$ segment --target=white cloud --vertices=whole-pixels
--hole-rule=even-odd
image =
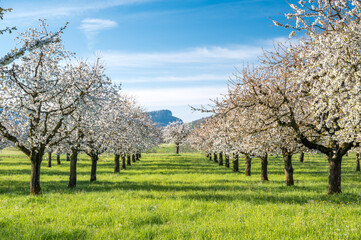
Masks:
[[[104,63],[108,70],[107,71],[114,81],[121,83],[131,83],[132,85],[146,83],[181,83],[188,85],[194,82],[202,83],[211,82],[217,82],[219,83],[227,81],[237,69],[242,69],[243,64],[257,64],[257,59],[262,54],[264,49],[272,49],[273,41],[271,40],[258,41],[259,44],[224,46],[197,47],[176,51],[154,52],[133,52],[105,51],[100,54]]]
[[[81,25],[80,28],[85,34],[89,40],[90,39],[91,39],[97,35],[100,31],[109,29],[117,27],[117,23],[114,21],[107,19],[99,19],[93,18],[95,19],[88,18],[83,20]]]
[[[211,100],[218,98],[221,98],[227,91],[227,86],[210,86],[206,87],[192,87],[170,88],[158,88],[148,89],[128,90],[124,90],[124,92],[135,97],[140,105],[145,107],[145,111],[151,111],[163,109],[167,109],[172,111],[174,116],[180,117],[183,121],[188,122],[212,115],[209,113],[202,113],[198,111],[194,112],[192,111],[190,106],[198,108],[202,105],[209,109],[212,104]]]
[[[128,83],[145,83],[150,82],[154,83],[171,82],[194,82],[215,81],[224,81],[229,79],[229,76],[225,75],[207,74],[199,74],[201,75],[180,76],[169,75],[165,76],[143,77],[134,78],[114,79],[113,80],[117,82]]]
[[[235,67],[241,69],[243,64],[248,62],[257,64],[257,59],[263,53],[263,49],[272,50],[273,41],[284,40],[277,37],[277,39],[261,40],[249,45],[218,46],[202,47],[198,47],[176,51],[152,52],[127,52],[107,51],[101,53],[103,61],[108,69],[108,75],[116,82],[124,83],[123,87],[123,91],[135,96],[140,104],[150,110],[163,109],[177,110],[178,116],[182,116],[187,122],[198,118],[200,114],[193,115],[187,105],[196,106],[212,104],[211,99],[221,98],[222,94],[227,93],[227,84],[226,82],[235,71]]]
[[[201,63],[205,64],[210,63],[215,63],[228,64],[231,62],[240,64],[243,61],[256,59],[262,52],[262,48],[258,46],[239,45],[234,47],[221,47],[217,46],[209,47],[200,47],[177,52],[170,52],[138,53],[134,53],[116,52],[112,51],[102,53],[103,58],[107,65],[111,67],[138,68],[145,68],[158,67],[171,64],[190,64]]]
[[[136,97],[136,98],[140,104],[149,107],[156,107],[179,106],[190,105],[211,104],[210,99],[214,99],[219,97],[227,92],[227,86],[220,87],[218,86],[211,87],[191,87],[169,88],[147,89],[135,90],[131,90],[123,91],[132,95]]]
[[[101,0],[103,1],[95,0],[64,0],[60,2],[56,0],[51,1],[37,3],[32,1],[31,3],[24,3],[17,5],[14,4],[8,7],[14,8],[13,12],[7,14],[6,19],[11,20],[37,19],[40,18],[52,18],[68,16],[86,12],[91,11],[97,11],[103,9],[120,6],[127,5],[137,4],[156,1],[158,0]]]

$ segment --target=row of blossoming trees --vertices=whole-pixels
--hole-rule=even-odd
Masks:
[[[274,21],[277,26],[292,29],[291,38],[299,31],[302,37],[289,43],[275,43],[273,51],[266,51],[259,59],[259,64],[254,67],[245,66],[229,81],[229,92],[216,102],[212,111],[217,113],[193,132],[193,142],[209,153],[218,153],[235,154],[235,160],[240,152],[248,157],[257,156],[262,159],[262,178],[267,180],[267,154],[283,154],[287,186],[293,184],[293,170],[291,160],[292,154],[307,150],[320,152],[326,155],[329,163],[329,194],[341,193],[341,169],[342,157],[349,151],[356,151],[360,144],[361,131],[361,1],[353,0],[300,0],[297,5],[289,4],[294,11],[285,15],[289,21],[285,24]]]
[[[106,152],[115,153],[115,171],[119,171],[119,158],[122,157],[122,166],[125,167],[126,154],[133,154],[139,156],[139,153],[157,143],[156,139],[158,134],[154,125],[134,100],[120,92],[119,86],[114,85],[104,72],[104,66],[97,60],[93,65],[77,59],[70,53],[64,49],[60,38],[62,30],[55,33],[47,32],[46,25],[43,21],[40,30],[31,29],[19,35],[19,41],[22,47],[14,50],[0,60],[0,76],[1,80],[0,97],[0,134],[4,141],[10,142],[28,156],[31,162],[31,171],[30,194],[41,194],[40,179],[40,167],[45,152],[67,153],[71,154],[69,187],[74,187],[76,183],[76,172],[77,156],[79,152],[85,152],[92,160],[91,181],[96,180],[96,171],[97,163],[100,154]]]

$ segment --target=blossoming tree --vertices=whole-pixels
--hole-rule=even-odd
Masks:
[[[178,121],[171,123],[162,130],[162,134],[165,141],[167,142],[171,142],[176,144],[176,153],[179,154],[179,152],[180,144],[184,142],[189,134],[190,132],[190,128],[188,124],[184,124]]]
[[[69,129],[65,127],[64,123],[71,114],[84,107],[87,103],[92,101],[92,91],[104,82],[104,75],[95,69],[86,67],[83,63],[75,64],[71,63],[71,54],[64,50],[61,42],[60,35],[57,35],[57,40],[53,42],[29,49],[29,53],[25,54],[19,61],[1,69],[0,107],[3,109],[0,115],[0,133],[3,137],[12,142],[23,152],[28,156],[31,162],[30,194],[41,194],[40,181],[40,166],[46,148],[55,145],[68,136],[75,129]],[[20,40],[24,46],[34,46],[42,39],[54,36],[48,32],[44,23],[40,30],[30,29],[20,35]]]

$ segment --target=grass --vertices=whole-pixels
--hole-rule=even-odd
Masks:
[[[148,153],[176,153],[176,145],[172,143],[165,143],[148,150],[147,154]],[[192,153],[196,153],[199,152],[186,144],[181,144],[180,147],[180,152]]]
[[[272,157],[269,161],[269,182],[261,184],[260,179],[260,159],[254,159],[252,163],[252,176],[246,178],[243,173],[243,162],[241,162],[241,173],[235,173],[208,160],[200,154],[191,153],[185,154],[161,153],[143,154],[141,161],[135,163],[125,171],[118,174],[113,173],[113,156],[104,156],[99,160],[97,181],[90,184],[90,160],[81,154],[78,166],[78,183],[76,189],[72,190],[67,189],[69,165],[62,155],[62,164],[47,168],[43,161],[41,180],[43,195],[39,197],[29,197],[30,164],[26,156],[13,149],[5,149],[0,156],[0,239],[361,239],[361,233],[359,229],[361,212],[360,173],[354,172],[354,154],[343,160],[342,194],[327,197],[327,160],[321,155],[306,155],[304,164],[294,160],[295,176],[295,187],[285,187],[282,159]]]

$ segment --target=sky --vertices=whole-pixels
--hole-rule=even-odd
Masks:
[[[6,26],[16,26],[19,32],[39,26],[38,19],[46,19],[50,30],[55,31],[69,22],[62,38],[66,49],[75,53],[77,58],[94,61],[95,57],[100,56],[107,69],[107,74],[113,81],[122,85],[122,91],[135,97],[140,105],[147,111],[166,109],[172,110],[174,116],[181,118],[186,123],[209,115],[198,111],[193,112],[190,106],[198,108],[202,105],[210,108],[214,99],[222,97],[227,91],[227,84],[234,74],[246,64],[257,64],[257,58],[265,50],[272,48],[274,41],[285,41],[291,31],[274,26],[269,18],[286,21],[282,14],[292,11],[285,0],[175,0],[10,0],[0,0],[0,6],[14,10],[4,15],[4,20],[0,22],[0,30]],[[18,44],[14,40],[17,33],[0,35],[0,56],[4,55]],[[288,0],[290,4],[295,0]]]

